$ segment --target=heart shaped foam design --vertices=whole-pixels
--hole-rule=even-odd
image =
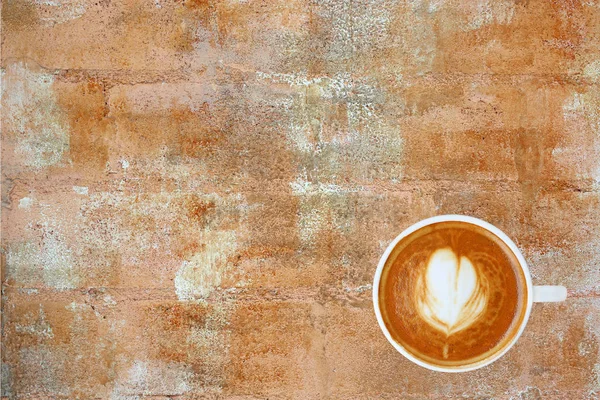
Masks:
[[[484,311],[488,302],[486,290],[471,261],[465,256],[458,257],[451,248],[442,248],[436,250],[430,257],[427,265],[417,282],[415,302],[420,316],[433,327],[443,332],[448,336],[470,326]]]

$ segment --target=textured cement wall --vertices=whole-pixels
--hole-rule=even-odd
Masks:
[[[204,399],[387,399],[490,398],[505,399],[596,399],[600,393],[600,1],[384,0],[226,0],[2,0],[2,394],[11,399]],[[440,213],[464,213],[493,222],[515,240],[529,260],[535,284],[566,284],[572,297],[564,304],[535,305],[528,329],[512,351],[492,366],[470,373],[446,376],[419,368],[397,354],[380,333],[371,308],[371,280],[379,257],[390,240],[411,223]]]

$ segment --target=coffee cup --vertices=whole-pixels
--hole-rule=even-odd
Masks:
[[[487,366],[506,354],[525,330],[534,302],[563,302],[568,295],[564,286],[534,286],[525,258],[512,240],[498,228],[480,219],[459,215],[443,215],[422,220],[403,231],[389,244],[378,264],[373,283],[373,300],[376,317],[383,334],[396,350],[413,362],[430,370],[442,372],[466,372]]]

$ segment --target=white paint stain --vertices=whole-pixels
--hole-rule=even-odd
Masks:
[[[582,93],[574,93],[571,97],[567,98],[563,107],[563,112],[567,118],[572,116],[572,115],[577,113],[582,110],[583,110],[584,106],[584,98]]]
[[[361,293],[372,290],[372,285],[370,284],[357,286],[355,287],[351,287],[344,283],[343,287],[344,291],[349,293],[352,292]]]
[[[117,379],[111,395],[111,400],[126,400],[136,399],[145,396],[152,396],[158,394],[165,396],[174,396],[183,395],[190,390],[190,386],[189,381],[193,375],[191,370],[186,366],[180,363],[176,363],[172,362],[168,363],[156,360],[135,360],[125,375]]]
[[[587,78],[591,80],[592,82],[597,83],[600,81],[600,60],[596,60],[586,65],[583,71],[583,75]]]
[[[104,305],[110,307],[112,307],[116,305],[118,303],[108,294],[103,297]]]
[[[324,78],[322,77],[308,78],[305,72],[300,72],[296,74],[276,73],[257,71],[256,76],[258,80],[266,80],[273,83],[284,83],[290,86],[308,86],[314,84],[318,84],[322,82]]]
[[[68,152],[69,146],[69,128],[64,114],[58,104],[52,87],[55,76],[47,72],[30,70],[25,63],[15,63],[8,66],[5,75],[3,89],[3,106],[5,110],[3,114],[3,130],[8,134],[7,139],[16,141],[15,151],[17,158],[24,166],[36,169],[44,168],[61,162],[64,154]]]
[[[428,12],[430,13],[434,13],[441,9],[446,3],[446,0],[430,0],[428,3]],[[420,1],[422,0],[418,0]]]
[[[381,43],[387,43],[390,39],[389,28],[394,16],[393,10],[395,10],[400,1],[396,0],[363,0],[357,3],[353,0],[349,2],[352,7],[352,39],[354,51],[369,50],[373,48],[377,48]]]
[[[600,393],[600,362],[594,365],[593,370],[593,379],[590,383],[591,388],[592,386],[592,390],[595,395],[599,395]]]
[[[80,0],[33,0],[40,10],[39,15],[40,20],[43,24],[52,26],[53,25],[61,24],[80,18],[86,11],[87,7],[85,2]]]
[[[73,186],[73,191],[78,194],[81,195],[88,195],[88,187],[77,186]]]
[[[36,314],[29,312],[22,316],[28,322],[25,324],[21,324],[19,323],[15,324],[15,329],[17,333],[27,334],[36,336],[40,338],[53,338],[54,336],[53,331],[46,319],[46,316],[44,311],[42,305],[40,305],[38,314]]]
[[[120,162],[122,169],[127,170],[129,168],[130,164],[126,159],[122,159],[118,162]]]
[[[55,221],[51,222],[45,221],[40,223],[41,227],[41,242],[22,242],[9,245],[7,256],[7,270],[9,277],[13,278],[21,285],[25,286],[29,285],[34,286],[38,284],[40,280],[47,286],[60,290],[65,290],[75,288],[79,282],[79,278],[74,271],[72,250],[66,243],[64,238],[60,231],[60,225]]]
[[[207,297],[211,292],[221,284],[222,276],[227,267],[227,258],[234,253],[237,247],[237,240],[235,231],[214,231],[205,233],[202,238],[204,245],[203,249],[191,257],[191,259],[183,262],[177,273],[174,281],[176,294],[180,300],[190,300]]]
[[[304,207],[301,205],[297,224],[301,241],[303,245],[307,246],[314,245],[316,242],[319,232],[326,228],[326,220],[325,215],[326,211],[320,209],[309,207]]]
[[[71,248],[67,245],[63,236],[58,230],[58,226],[50,226],[44,222],[43,227],[44,233],[42,243],[42,250],[40,256],[42,263],[44,284],[59,290],[71,289],[76,287],[79,280],[73,269],[72,253]]]
[[[39,290],[34,288],[19,288],[18,291],[19,293],[28,294],[26,295],[38,294],[39,292]]]
[[[18,208],[21,209],[30,209],[33,203],[33,199],[29,197],[25,197],[21,199],[20,198]]]
[[[314,183],[306,180],[306,172],[300,176],[294,182],[290,182],[290,186],[292,189],[293,194],[299,196],[304,195],[327,194],[335,194],[354,193],[366,190],[363,186],[351,187],[345,187],[335,184],[328,184],[320,182]]]
[[[395,0],[317,0],[315,10],[320,17],[326,19],[332,31],[332,37],[323,51],[328,59],[346,59],[352,57],[354,53],[376,49],[380,44],[389,41],[389,27],[392,20],[393,10],[397,8],[399,2]]]
[[[474,7],[471,12],[471,17],[467,24],[465,24],[463,29],[468,30],[474,30],[479,29],[486,25],[496,24],[503,25],[510,24],[515,14],[515,3],[512,1],[481,0],[467,3],[470,7]]]

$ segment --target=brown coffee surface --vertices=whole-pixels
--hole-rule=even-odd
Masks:
[[[426,362],[445,367],[462,366],[481,362],[505,348],[517,332],[526,310],[526,281],[517,258],[507,245],[492,233],[474,224],[453,221],[433,224],[420,229],[401,240],[391,253],[383,269],[379,289],[380,308],[384,322],[393,338],[416,357]]]

